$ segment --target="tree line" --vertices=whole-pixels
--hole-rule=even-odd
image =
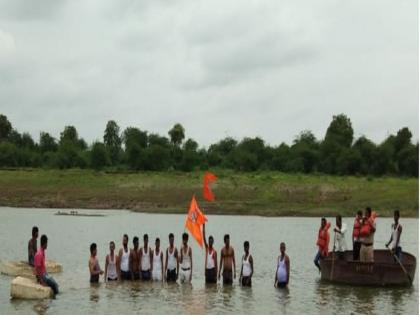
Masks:
[[[185,130],[181,124],[175,124],[168,132],[168,136],[164,136],[134,127],[129,127],[122,131],[116,122],[112,120],[108,121],[105,128],[102,141],[97,141],[89,145],[79,135],[75,126],[66,126],[57,139],[47,132],[41,132],[39,142],[35,142],[29,133],[19,133],[12,125],[6,116],[0,114],[0,167],[36,167],[65,169],[70,168],[91,168],[97,170],[106,168],[118,170],[146,170],[157,171],[178,170],[188,172],[198,169],[219,168],[248,172],[262,170],[269,170],[293,173],[321,173],[341,175],[371,175],[376,176],[389,175],[418,177],[418,163],[419,143],[412,143],[412,132],[406,127],[402,128],[395,134],[389,135],[383,142],[376,144],[364,136],[355,139],[351,121],[345,114],[334,115],[323,140],[318,140],[311,131],[303,131],[296,137],[291,145],[283,143],[277,146],[270,146],[258,137],[246,137],[239,141],[228,136],[206,148],[202,147],[192,138],[185,139]]]

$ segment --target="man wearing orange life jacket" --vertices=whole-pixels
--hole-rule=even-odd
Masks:
[[[375,224],[376,213],[372,211],[370,207],[366,207],[365,214],[360,231],[360,239],[361,243],[360,256],[360,262],[367,262],[374,263],[374,234],[376,230],[376,222]]]
[[[361,230],[363,216],[362,211],[359,210],[355,218],[354,222],[352,238],[353,238],[353,260],[357,261],[358,259],[359,261],[361,244],[360,239],[360,228]]]
[[[315,257],[314,262],[315,266],[321,271],[320,264],[320,260],[328,256],[329,241],[330,237],[329,234],[330,222],[327,222],[326,218],[322,218],[321,221],[321,225],[319,229],[318,235],[318,239],[316,244],[318,247],[318,251]]]

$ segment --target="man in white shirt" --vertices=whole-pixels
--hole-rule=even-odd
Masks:
[[[347,248],[345,239],[345,235],[347,228],[346,224],[342,223],[342,219],[341,215],[337,215],[336,218],[336,226],[334,229],[335,237],[335,241],[334,245],[335,251],[339,253],[338,254],[339,259],[344,259],[345,257],[345,252]]]

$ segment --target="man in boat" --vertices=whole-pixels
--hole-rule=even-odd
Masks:
[[[363,215],[362,211],[359,210],[354,220],[353,231],[352,235],[353,243],[353,260],[355,261],[359,260],[360,256],[360,249],[361,245],[360,238],[360,231],[362,224]]]
[[[392,227],[392,233],[389,241],[386,245],[399,260],[402,261],[402,249],[400,245],[400,239],[402,231],[402,226],[399,222],[400,215],[399,210],[395,210],[394,213],[394,222],[391,227]]]
[[[131,280],[131,276],[129,264],[130,255],[130,251],[128,247],[128,243],[129,239],[127,234],[123,234],[123,247],[119,250],[118,259],[119,264],[118,262],[119,279],[124,280]]]
[[[179,268],[178,251],[176,247],[174,245],[174,234],[170,233],[168,237],[169,237],[169,246],[166,251],[165,265],[166,275],[166,281],[169,282],[176,282],[179,272]]]
[[[104,274],[104,272],[100,267],[97,257],[97,247],[96,243],[92,243],[90,246],[90,257],[88,265],[89,266],[90,276],[90,283],[98,283],[99,281],[99,277]]]
[[[139,240],[137,236],[136,235],[133,239],[133,247],[130,251],[129,262],[130,271],[132,280],[139,280],[140,278],[140,265],[139,261],[140,259],[139,244]]]
[[[324,216],[321,220],[321,225],[319,229],[317,242],[316,244],[318,247],[318,251],[315,257],[314,262],[315,266],[317,267],[319,271],[321,271],[320,262],[320,260],[328,256],[329,245],[329,241],[330,237],[329,234],[330,222],[327,222],[326,218]]]
[[[47,248],[48,244],[48,239],[46,235],[42,235],[40,240],[41,244],[34,258],[34,272],[38,282],[42,285],[50,287],[55,295],[59,293],[58,285],[54,279],[46,272],[45,257],[45,252]]]
[[[217,283],[217,272],[218,268],[217,263],[217,252],[214,248],[213,246],[214,242],[214,238],[211,234],[208,239],[208,243],[207,243],[205,231],[205,224],[203,224],[203,238],[205,246],[205,283]]]
[[[376,215],[373,215],[370,207],[365,208],[365,213],[360,231],[361,240],[360,259],[361,262],[365,262],[374,263],[374,235],[376,230],[376,226],[375,219]]]
[[[230,237],[227,233],[224,237],[224,241],[225,245],[222,249],[221,252],[220,263],[218,276],[219,280],[220,278],[221,273],[223,274],[223,284],[231,284],[233,283],[233,279],[236,279],[236,269],[235,256],[233,247],[230,246]],[[223,269],[223,273],[222,273],[222,269]],[[233,278],[232,276],[233,273]]]
[[[105,267],[105,281],[117,281],[118,279],[117,264],[118,266],[118,256],[117,258],[114,252],[115,250],[115,244],[112,240],[109,245],[110,253],[106,256]]]
[[[32,229],[32,238],[29,240],[28,245],[28,261],[29,265],[33,267],[34,265],[34,257],[37,251],[37,240],[39,231],[37,226],[34,226]]]
[[[148,234],[144,234],[143,238],[143,242],[144,242],[143,246],[140,250],[140,264],[141,278],[143,281],[147,281],[151,280],[151,273],[153,254],[148,244]]]
[[[290,268],[290,261],[289,256],[285,253],[286,247],[285,243],[281,241],[280,246],[280,254],[277,259],[277,266],[276,270],[275,277],[274,287],[281,288],[283,288],[287,286],[289,282]]]
[[[250,246],[249,241],[245,241],[244,244],[244,254],[242,258],[241,272],[240,273],[239,281],[242,286],[248,286],[250,287],[252,285],[252,281],[251,281],[254,269],[253,268],[253,258],[251,254],[250,256],[249,250]]]
[[[336,218],[336,227],[334,228],[335,238],[335,244],[333,245],[336,252],[337,250],[339,259],[344,259],[345,257],[345,252],[347,248],[345,240],[345,234],[347,230],[347,227],[345,223],[342,223],[342,219],[341,215],[337,215]]]
[[[180,282],[183,283],[191,283],[192,277],[192,270],[193,266],[192,257],[192,251],[191,247],[188,246],[188,238],[189,238],[188,234],[184,232],[182,236],[182,238],[183,244],[181,249],[180,266],[181,270],[180,271]]]
[[[155,281],[163,281],[163,254],[161,250],[160,249],[160,239],[156,237],[155,244],[155,249],[153,252],[153,256],[152,271],[151,269],[152,275],[152,280]]]

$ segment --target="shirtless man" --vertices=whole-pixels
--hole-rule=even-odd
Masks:
[[[140,258],[139,244],[139,240],[137,236],[136,235],[133,239],[133,249],[130,250],[129,262],[129,266],[131,274],[132,280],[139,280],[140,278],[140,266],[139,262]]]
[[[90,254],[91,254],[88,265],[89,266],[90,276],[90,283],[98,283],[99,281],[99,277],[104,274],[104,272],[100,267],[97,257],[97,247],[96,243],[92,243],[90,246]]]
[[[218,276],[218,280],[220,277],[223,268],[223,284],[231,284],[233,283],[233,279],[236,279],[236,269],[234,249],[230,246],[230,237],[227,233],[224,237],[225,248],[224,246],[221,251],[220,264]],[[232,279],[232,273],[234,275]],[[232,267],[233,267],[233,271],[232,271]]]
[[[32,238],[29,240],[28,245],[28,262],[30,266],[34,266],[34,257],[37,251],[37,240],[39,231],[37,226],[34,226],[32,229]]]

